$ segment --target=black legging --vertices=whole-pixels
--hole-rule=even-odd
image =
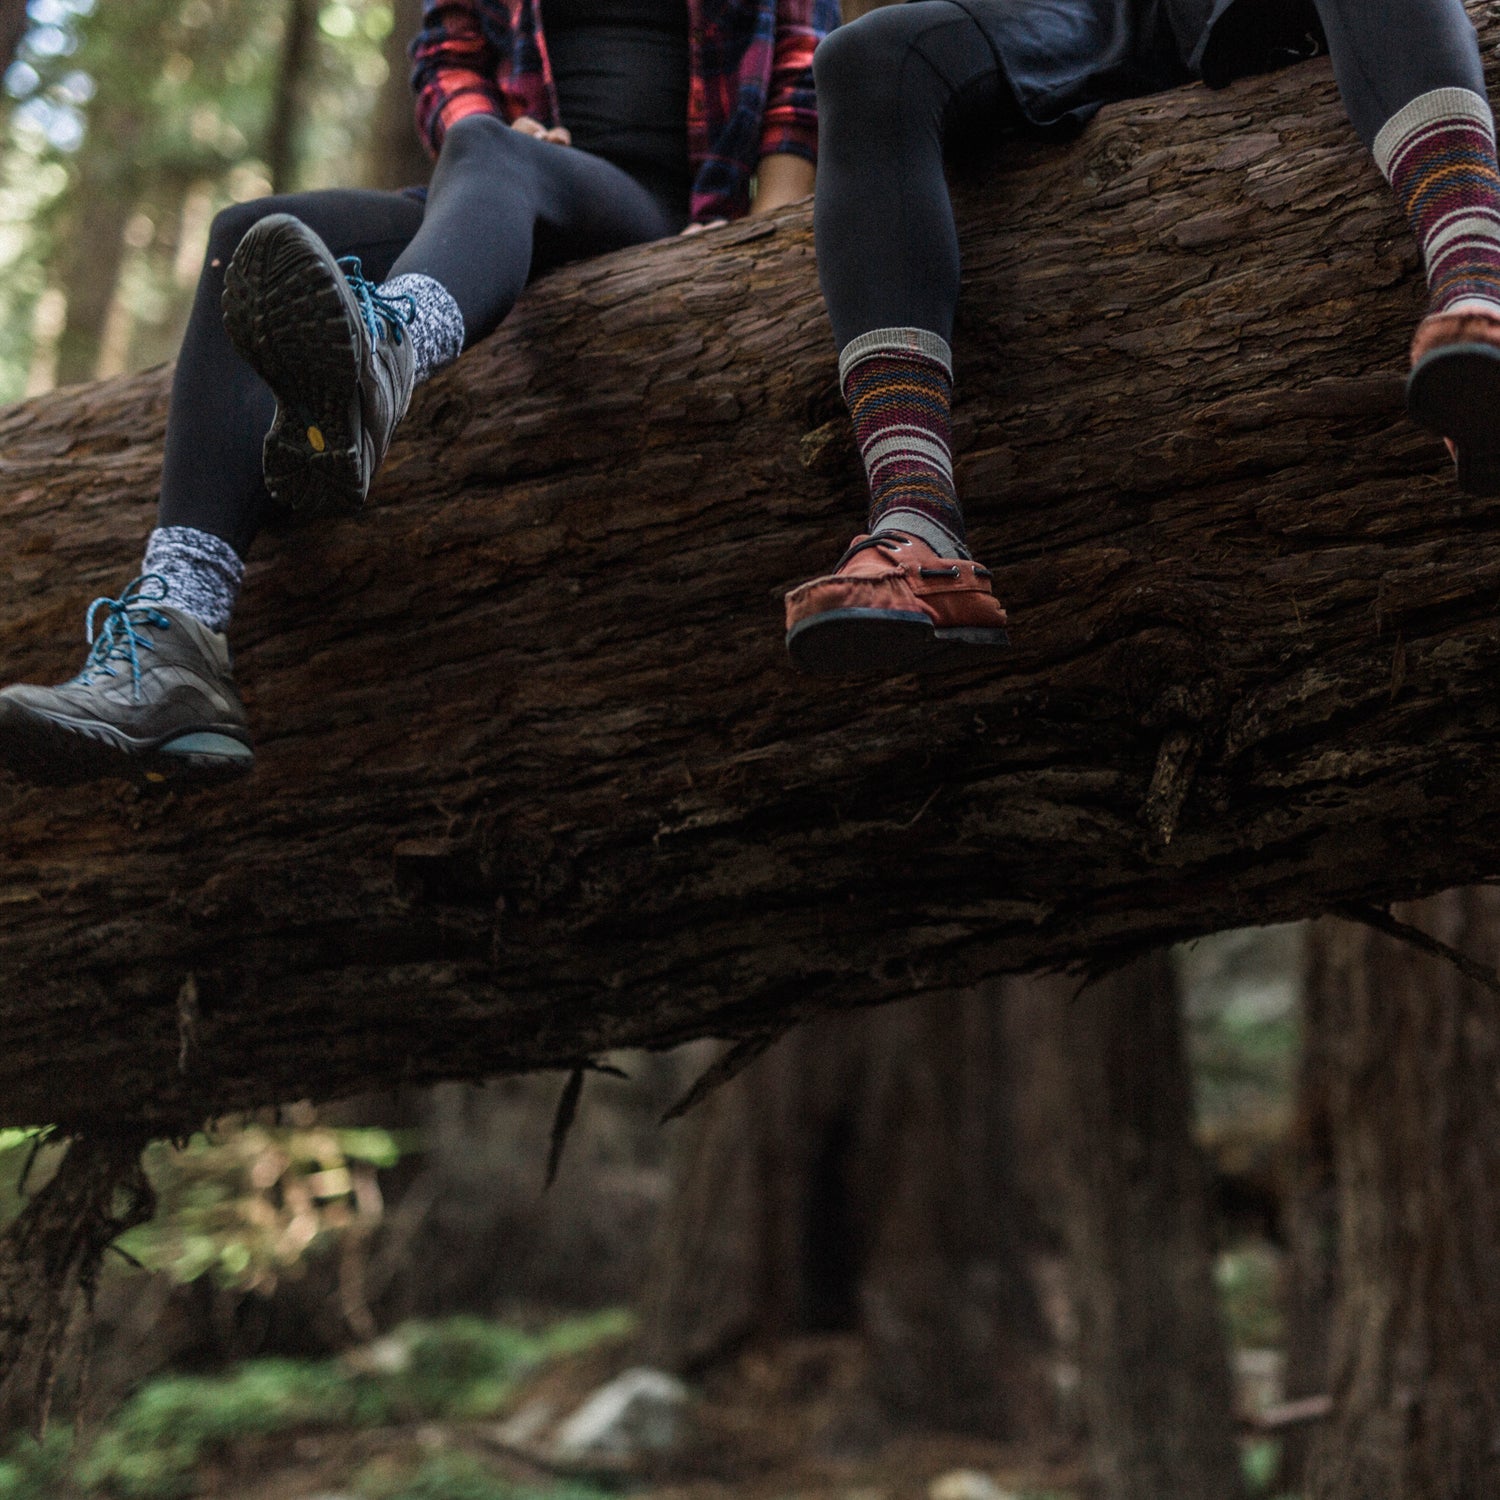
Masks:
[[[943,168],[943,143],[951,130],[997,133],[1024,123],[986,34],[968,12],[1006,11],[1029,0],[965,0],[966,8],[947,0],[914,0],[876,10],[825,38],[814,56],[820,118],[819,176],[815,214],[820,279],[839,348],[874,328],[918,327],[950,339],[959,292],[959,250]],[[1477,37],[1460,0],[1316,0],[1342,96],[1356,130],[1368,148],[1382,125],[1410,100],[1436,88],[1455,87],[1485,94]]]
[[[377,280],[406,273],[430,275],[450,290],[463,315],[467,346],[495,330],[533,276],[562,263],[673,234],[684,226],[682,211],[603,158],[526,136],[487,115],[459,120],[447,133],[425,205],[412,194],[335,190],[267,198],[229,208],[215,218],[204,267],[181,348],[172,389],[162,478],[159,525],[191,527],[217,535],[243,556],[267,517],[269,502],[261,476],[261,445],[275,408],[271,392],[236,353],[224,333],[220,304],[225,266],[248,227],[267,214],[289,212],[304,220],[338,256],[359,255],[365,275]]]

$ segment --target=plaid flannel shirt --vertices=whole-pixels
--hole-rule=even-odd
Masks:
[[[749,210],[749,183],[761,157],[783,153],[816,160],[817,126],[811,60],[816,43],[838,23],[838,0],[687,0],[690,22],[690,72],[687,132],[693,174],[691,214],[696,221],[737,217]],[[526,114],[549,126],[559,123],[557,99],[537,0],[424,0],[423,26],[411,47],[418,131],[435,155],[447,128],[466,115],[488,112],[511,122]]]

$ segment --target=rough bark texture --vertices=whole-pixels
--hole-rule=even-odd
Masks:
[[[1161,949],[1082,989],[1062,978],[1006,985],[1027,1004],[1043,1042],[1033,1060],[1053,1111],[1053,1147],[1049,1156],[1066,1247],[1077,1332],[1076,1353],[1091,1462],[1104,1500],[1232,1500],[1243,1493],[1235,1436],[1229,1357],[1213,1277],[1205,1163],[1193,1137],[1193,1104],[1172,955]]]
[[[1321,1396],[1328,1391],[1329,1338],[1337,1292],[1338,1256],[1338,1198],[1335,1181],[1331,1109],[1332,1069],[1344,1039],[1334,1028],[1345,1023],[1340,1009],[1329,1006],[1331,976],[1325,973],[1328,948],[1320,943],[1309,950],[1303,994],[1296,1100],[1288,1139],[1285,1144],[1283,1314],[1286,1326],[1284,1394],[1288,1402]],[[1294,1427],[1283,1436],[1279,1488],[1302,1494],[1315,1432],[1309,1427]],[[1331,929],[1314,926],[1314,933]]]
[[[1316,1440],[1309,1493],[1316,1500],[1486,1500],[1500,1494],[1500,1393],[1495,1374],[1500,1363],[1500,1026],[1494,996],[1444,963],[1362,928],[1329,922],[1318,929],[1313,980],[1327,1009],[1329,1099],[1338,1205],[1338,1278],[1329,1358],[1334,1412]],[[1429,933],[1491,965],[1500,962],[1500,894],[1490,889],[1453,892],[1400,914]]]
[[[671,1201],[660,1225],[644,1302],[644,1330],[651,1359],[696,1374],[756,1343],[818,1332],[858,1332],[867,1350],[873,1395],[887,1415],[1002,1437],[1035,1435],[1050,1424],[1044,1364],[1049,1340],[1025,1262],[998,1007],[978,995],[956,1002],[907,1004],[866,1016],[833,1018],[799,1029],[682,1123]]]
[[[979,546],[1013,612],[1016,652],[999,664],[932,681],[835,688],[791,674],[780,647],[780,591],[828,564],[859,521],[863,494],[816,287],[807,209],[568,268],[536,287],[497,336],[423,390],[361,524],[321,524],[261,548],[235,639],[260,743],[257,773],[238,792],[160,797],[109,787],[47,793],[0,787],[0,1120],[131,1118],[168,1130],[212,1111],[296,1096],[574,1062],[600,1049],[776,1028],[825,1008],[955,992],[986,976],[1475,879],[1500,864],[1498,504],[1457,495],[1438,445],[1400,418],[1400,368],[1422,293],[1415,252],[1382,184],[1346,127],[1326,65],[1314,63],[1216,95],[1194,88],[1111,111],[1072,147],[1018,146],[959,193],[969,282],[957,338],[959,467]],[[0,679],[49,680],[77,668],[82,605],[130,577],[150,521],[167,382],[161,371],[0,412]]]
[[[22,1426],[44,1428],[57,1374],[57,1359],[81,1303],[90,1300],[104,1254],[118,1235],[150,1218],[155,1203],[139,1160],[143,1142],[138,1137],[82,1137],[72,1141],[52,1178],[0,1235],[0,1433]]]

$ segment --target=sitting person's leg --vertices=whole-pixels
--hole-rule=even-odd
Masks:
[[[840,355],[840,377],[869,481],[868,529],[829,577],[814,580],[788,595],[788,643],[794,662],[805,670],[830,673],[898,671],[945,652],[964,655],[977,646],[1004,645],[1004,616],[990,590],[988,573],[970,558],[953,477],[950,418],[952,373],[949,345],[961,282],[958,242],[942,161],[949,123],[959,117],[995,131],[1016,120],[1015,107],[989,41],[965,9],[947,0],[919,0],[877,10],[827,37],[814,58],[820,102],[820,155],[815,217],[819,274]]]
[[[277,394],[279,407],[266,448],[266,483],[278,500],[298,511],[349,510],[360,505],[416,383],[499,326],[532,276],[552,266],[672,234],[682,226],[671,210],[626,172],[596,156],[522,134],[489,115],[459,120],[445,136],[421,228],[383,279],[369,270],[345,277],[315,227],[285,218],[264,221],[240,244],[231,271],[224,311],[231,339]]]
[[[230,346],[219,309],[225,268],[242,236],[262,217],[292,209],[347,252],[360,255],[376,274],[383,274],[418,228],[423,211],[416,200],[396,194],[337,191],[269,199],[235,206],[217,216],[177,364],[169,411],[157,527],[148,542],[140,577],[120,595],[90,611],[91,652],[80,675],[57,688],[11,687],[0,693],[0,764],[35,781],[58,783],[116,774],[159,780],[189,776],[211,778],[247,770],[252,760],[247,722],[233,681],[225,632],[233,609],[249,547],[267,517],[269,502],[261,476],[262,441],[275,404],[271,393]]]
[[[1410,397],[1414,417],[1456,443],[1460,484],[1477,493],[1500,493],[1500,167],[1497,163],[1494,120],[1487,100],[1476,34],[1460,0],[1317,0],[1340,88],[1354,125],[1397,195],[1421,246],[1431,294],[1429,316],[1417,332]]]

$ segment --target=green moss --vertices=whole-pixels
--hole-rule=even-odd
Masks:
[[[63,1489],[71,1448],[71,1433],[63,1428],[53,1427],[41,1444],[27,1437],[15,1441],[0,1462],[0,1500],[56,1500]]]
[[[215,1377],[171,1375],[152,1380],[125,1403],[76,1466],[75,1479],[87,1491],[124,1500],[178,1500],[195,1492],[194,1473],[200,1462],[238,1441],[304,1429],[367,1426],[418,1419],[468,1420],[493,1415],[504,1406],[521,1378],[551,1358],[580,1351],[630,1331],[630,1315],[611,1312],[563,1322],[534,1332],[470,1317],[404,1325],[389,1336],[386,1362],[257,1360]],[[62,1459],[45,1468],[40,1450],[36,1458],[0,1463],[0,1500],[56,1500]],[[443,1500],[468,1500],[468,1491],[455,1491]],[[547,1492],[564,1500],[588,1500],[585,1496]],[[512,1488],[505,1500],[527,1500]]]
[[[203,1458],[235,1441],[303,1428],[341,1425],[368,1426],[386,1419],[390,1408],[388,1397],[373,1380],[348,1375],[335,1363],[261,1359],[243,1365],[229,1375],[214,1378],[171,1376],[152,1381],[126,1402],[78,1468],[81,1485],[129,1500],[171,1500],[193,1492],[192,1471]]]
[[[1279,1471],[1281,1446],[1276,1439],[1254,1439],[1244,1444],[1241,1449],[1241,1465],[1248,1489],[1252,1495],[1264,1495],[1268,1493]]]
[[[1236,1348],[1280,1348],[1284,1342],[1284,1322],[1281,1303],[1281,1275],[1279,1254],[1269,1246],[1258,1242],[1248,1242],[1231,1247],[1218,1257],[1215,1267],[1215,1278],[1231,1341]]]
[[[578,1352],[629,1333],[634,1323],[629,1313],[611,1311],[583,1318],[569,1319],[534,1333],[473,1317],[456,1317],[435,1323],[403,1325],[390,1337],[401,1357],[396,1370],[382,1381],[394,1406],[409,1418],[421,1417],[472,1420],[494,1415],[508,1402],[520,1380],[551,1359]]]
[[[492,1471],[478,1459],[466,1454],[443,1454],[424,1461],[418,1469],[393,1474],[383,1467],[369,1469],[356,1480],[357,1493],[366,1500],[606,1500],[607,1492],[574,1482],[552,1486],[521,1485]]]

